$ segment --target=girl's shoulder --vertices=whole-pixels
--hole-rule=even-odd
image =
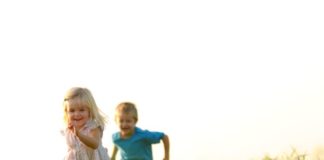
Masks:
[[[104,127],[100,125],[99,126],[99,122],[98,124],[97,122],[93,120],[89,120],[85,125],[84,129],[87,130],[91,130],[97,128],[101,128],[99,129],[103,131],[104,129]]]

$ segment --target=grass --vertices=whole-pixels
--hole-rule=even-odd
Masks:
[[[265,155],[262,159],[263,160],[309,160],[309,155],[305,153],[299,153],[296,148],[292,148],[292,151],[289,153],[285,153],[278,155],[274,157],[270,157],[269,155]]]
[[[259,160],[324,160],[324,145],[318,145],[320,146],[315,146],[313,151],[310,152],[312,153],[304,153],[299,151],[294,147],[292,147],[290,152],[282,153],[278,155],[273,156],[268,154],[264,155],[261,159],[256,159]]]

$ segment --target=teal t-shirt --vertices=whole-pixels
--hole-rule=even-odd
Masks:
[[[147,130],[143,130],[137,127],[135,127],[135,131],[133,135],[130,138],[126,139],[121,139],[120,134],[120,132],[117,132],[112,135],[113,143],[117,146],[119,151],[120,151],[121,157],[122,160],[153,160],[152,149],[152,144],[161,142],[159,141],[164,137],[164,133],[160,132],[152,132]]]

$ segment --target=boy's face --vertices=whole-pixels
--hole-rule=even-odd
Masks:
[[[116,122],[120,130],[121,136],[123,138],[128,138],[133,135],[135,129],[136,123],[137,122],[132,113],[120,113],[116,115]]]

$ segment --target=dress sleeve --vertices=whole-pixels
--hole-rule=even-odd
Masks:
[[[88,121],[86,124],[86,125],[83,132],[85,133],[89,133],[90,131],[91,130],[95,128],[98,128],[98,126],[103,134],[103,127],[99,125],[99,124],[94,121]]]
[[[99,124],[94,121],[90,121],[86,124],[87,126],[87,128],[92,129],[99,127],[102,131],[103,129],[103,127],[99,125]]]

